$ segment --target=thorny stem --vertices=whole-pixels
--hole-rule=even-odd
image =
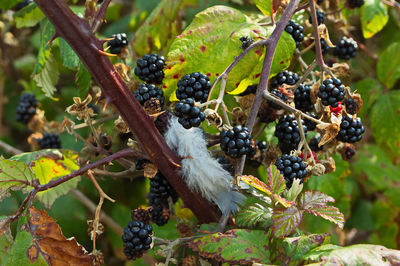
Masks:
[[[105,0],[101,5],[101,6],[97,12],[95,16],[95,18],[92,25],[92,29],[91,29],[93,33],[97,32],[98,29],[101,25],[105,17],[107,8],[111,1],[112,0]]]

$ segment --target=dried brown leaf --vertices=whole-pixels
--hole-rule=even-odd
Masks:
[[[339,132],[340,128],[340,119],[337,117],[333,115],[331,117],[331,123],[322,123],[317,125],[317,129],[318,128],[324,131],[324,135],[322,136],[321,140],[318,145],[320,147],[325,144],[335,139]]]
[[[157,174],[158,170],[158,169],[154,164],[150,163],[145,163],[143,164],[144,170],[144,176],[148,178],[152,178]]]

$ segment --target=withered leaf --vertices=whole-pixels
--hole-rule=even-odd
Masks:
[[[144,169],[144,176],[148,178],[152,178],[157,174],[158,170],[158,169],[154,164],[150,163],[146,163],[143,165]]]
[[[340,128],[340,118],[337,117],[333,115],[331,117],[331,123],[322,123],[317,125],[317,129],[318,128],[324,131],[324,135],[322,136],[321,140],[318,145],[320,147],[325,144],[335,139],[339,132]]]

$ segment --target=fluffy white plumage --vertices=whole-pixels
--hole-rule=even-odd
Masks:
[[[182,166],[182,173],[189,187],[193,190],[199,193],[208,200],[216,203],[223,214],[226,215],[232,212],[234,213],[238,211],[238,204],[243,203],[246,197],[237,191],[234,191],[231,182],[233,178],[211,155],[207,148],[207,143],[204,137],[201,129],[197,128],[185,129],[178,121],[178,117],[172,116],[170,120],[164,137],[169,147],[176,152],[179,156],[183,158],[181,162]]]

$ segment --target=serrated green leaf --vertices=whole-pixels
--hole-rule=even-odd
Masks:
[[[13,7],[21,1],[22,0],[1,0],[0,3],[0,8],[6,10],[7,10]]]
[[[377,75],[380,81],[385,84],[387,88],[392,88],[396,82],[400,77],[400,42],[396,42],[398,43],[393,43],[388,47],[386,49],[381,55],[378,62],[377,69]]]
[[[63,65],[71,70],[76,70],[80,61],[79,58],[73,50],[69,45],[64,39],[60,38],[59,41],[60,51],[61,57],[63,61]]]
[[[298,227],[301,222],[303,218],[303,211],[298,209],[295,205],[286,209],[282,208],[276,209],[275,210],[274,209],[272,230],[275,237],[280,238],[278,237],[283,237],[289,235]]]
[[[399,114],[400,106],[400,91],[392,91],[386,94],[381,94],[377,101],[372,108],[370,115],[370,119],[372,134],[379,145],[383,145],[392,150],[393,154],[400,154],[400,112]]]
[[[313,234],[309,235],[304,235],[296,237],[288,237],[278,241],[278,245],[283,248],[285,254],[291,258],[291,263],[294,260],[301,260],[305,254],[306,254],[311,250],[324,244],[328,244],[325,242],[329,242],[328,234]]]
[[[9,217],[5,217],[3,216],[1,217],[0,218],[0,264],[1,265],[8,255],[14,241],[11,232],[9,225],[10,220]],[[1,223],[5,220],[9,220],[5,224]],[[1,227],[5,226],[4,227],[4,228]]]
[[[284,179],[284,177],[280,172],[275,165],[272,165],[267,169],[268,173],[268,184],[269,186],[272,190],[272,192],[278,195],[282,194],[286,187],[286,183]]]
[[[385,26],[389,19],[387,11],[387,6],[379,0],[365,0],[365,1],[361,8],[361,20],[362,30],[364,38],[370,38],[380,31]]]
[[[34,3],[25,7],[14,14],[14,18],[16,23],[16,27],[18,28],[27,27],[32,27],[38,24],[45,16],[38,6]]]
[[[254,2],[259,10],[266,16],[271,16],[273,14],[272,1],[273,0],[254,0]]]
[[[41,72],[45,66],[46,62],[50,56],[50,45],[48,45],[48,43],[54,35],[55,31],[54,27],[48,19],[43,19],[40,24],[40,41],[39,54],[38,54],[36,63],[34,69],[33,74],[37,74]]]
[[[22,162],[4,159],[5,158],[0,157],[0,199],[3,199],[4,197],[9,195],[9,190],[18,190],[23,188],[30,187],[34,178],[34,175],[28,167],[27,165]]]
[[[35,74],[32,78],[36,83],[37,86],[41,88],[44,93],[47,97],[52,97],[54,93],[56,90],[55,86],[58,82],[60,73],[59,72],[57,63],[51,55],[46,62],[44,67],[41,72]]]
[[[202,237],[189,242],[189,247],[200,254],[200,256],[214,259],[218,261],[233,264],[269,263],[270,253],[268,247],[268,232],[259,230],[233,229],[235,230],[230,230],[223,234],[222,233],[218,233]]]
[[[77,160],[78,154],[72,151],[68,150],[62,150],[62,156],[50,155],[43,156],[36,160],[31,163],[31,167],[41,185],[45,185],[51,181],[56,180],[63,176],[67,175],[74,171],[79,169],[79,165],[77,164]],[[76,177],[55,187],[45,191],[38,192],[37,197],[47,208],[50,208],[54,201],[59,197],[68,193],[71,189],[76,187],[81,177]]]
[[[236,216],[236,224],[242,227],[252,227],[261,226],[265,228],[270,226],[272,223],[272,209],[257,203],[254,204],[240,209]]]
[[[75,82],[79,90],[78,92],[80,97],[83,99],[86,98],[87,95],[89,91],[91,83],[91,74],[83,64],[82,62],[79,62],[78,72],[76,74],[75,78]]]
[[[293,181],[292,185],[289,190],[284,193],[285,198],[290,201],[296,201],[297,196],[301,193],[303,188],[303,184],[300,184],[301,180],[297,178],[296,177]]]

